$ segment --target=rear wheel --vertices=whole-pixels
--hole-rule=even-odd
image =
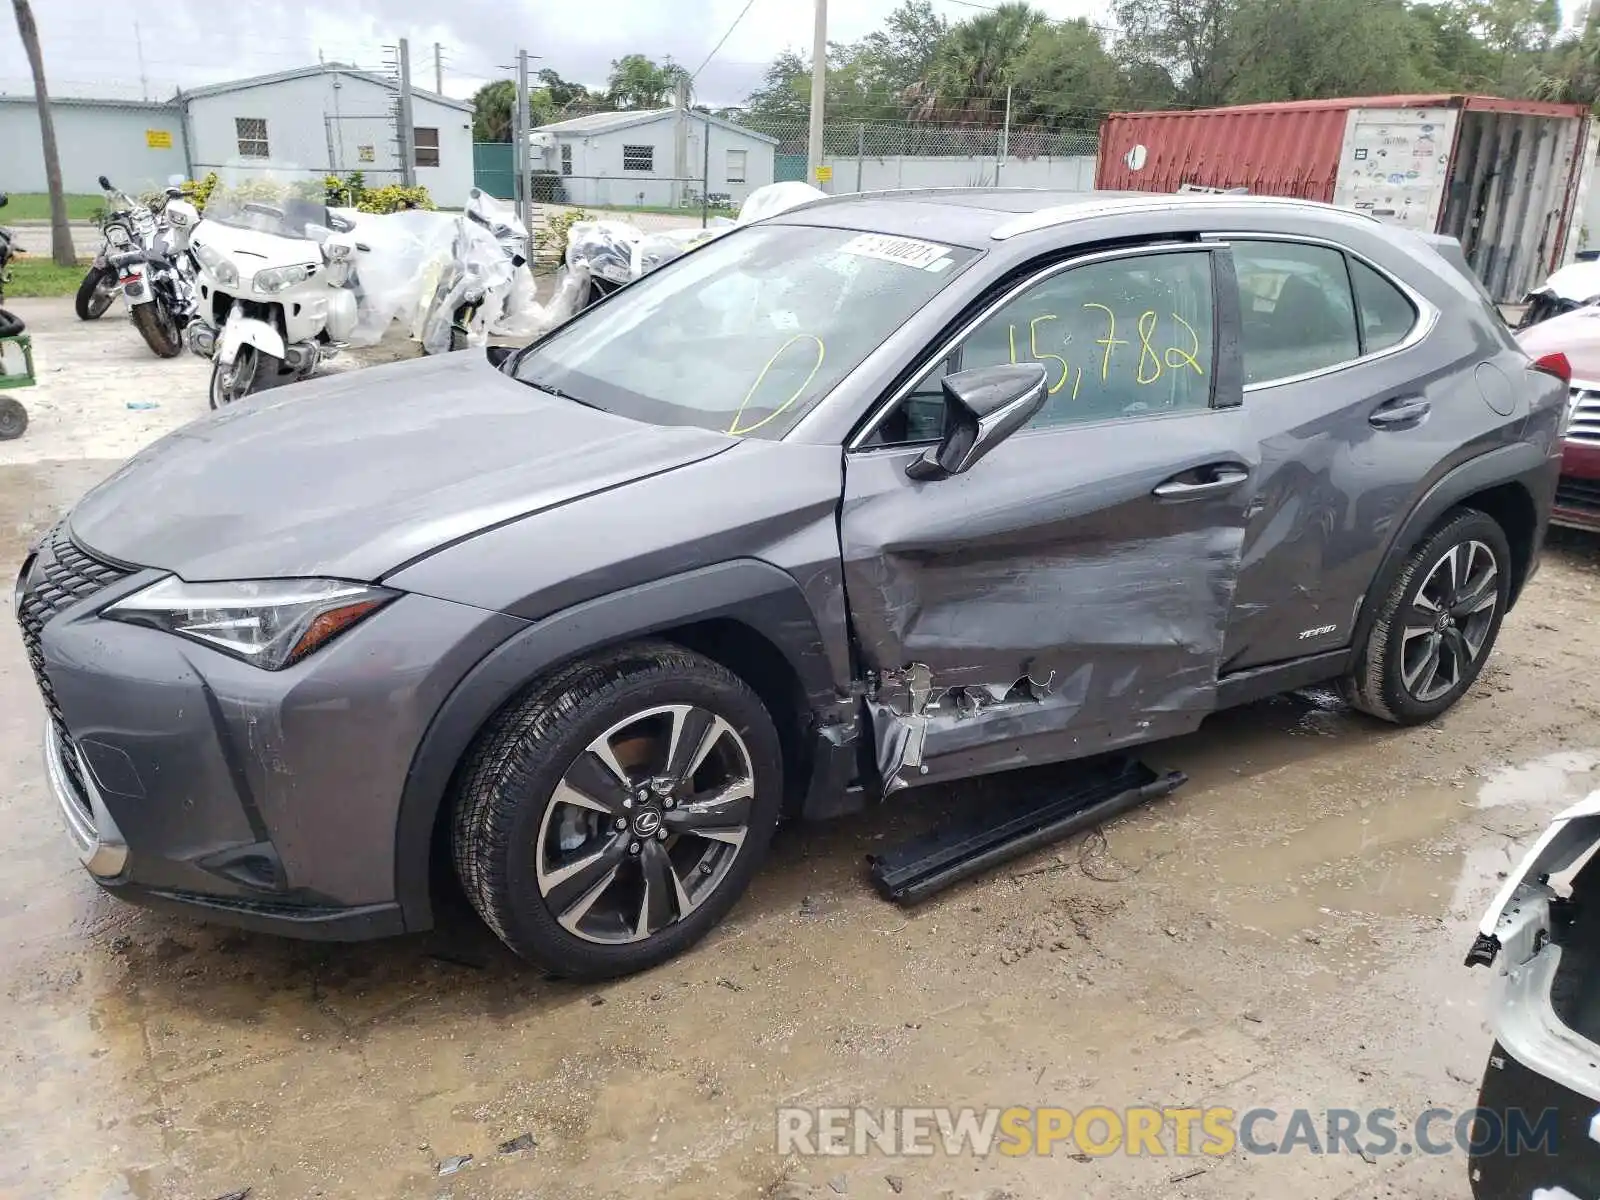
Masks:
[[[28,414],[24,404],[12,397],[0,397],[0,440],[13,440],[22,436],[28,426]]]
[[[75,312],[80,320],[94,320],[102,316],[110,307],[118,292],[119,284],[116,271],[109,266],[91,267],[80,284],[75,297]]]
[[[474,908],[512,950],[559,975],[603,979],[646,969],[692,946],[730,910],[764,857],[779,815],[782,772],[778,738],[767,711],[747,685],[720,665],[673,645],[647,642],[571,667],[503,711],[479,737],[458,775],[453,802],[453,851],[458,874]]]
[[[152,351],[159,357],[168,358],[176,357],[183,350],[181,333],[169,307],[158,298],[149,302],[133,305],[132,321]]]
[[[1475,682],[1495,642],[1509,598],[1512,560],[1506,536],[1497,522],[1477,510],[1460,509],[1412,552],[1385,600],[1343,690],[1352,705],[1380,718],[1404,725],[1426,722],[1452,707]]]

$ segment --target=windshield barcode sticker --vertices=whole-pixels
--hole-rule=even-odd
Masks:
[[[940,270],[949,264],[949,247],[916,239],[878,234],[863,234],[854,238],[841,248],[844,253],[894,262],[917,269]]]

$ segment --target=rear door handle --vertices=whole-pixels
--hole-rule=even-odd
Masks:
[[[1154,488],[1152,494],[1159,499],[1181,500],[1197,498],[1217,494],[1235,488],[1249,478],[1249,471],[1236,463],[1219,463],[1201,467],[1173,477]]]
[[[1419,397],[1404,397],[1388,401],[1381,405],[1369,415],[1368,421],[1374,428],[1382,430],[1406,429],[1416,426],[1429,414],[1431,407],[1427,401]]]

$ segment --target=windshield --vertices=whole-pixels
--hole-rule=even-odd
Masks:
[[[600,307],[578,317],[521,355],[514,372],[518,380],[620,415],[661,425],[689,425],[740,436],[779,439],[823,396],[977,256],[972,250],[913,239],[829,228],[761,224],[730,232],[635,282]]]
[[[207,221],[279,236],[301,239],[308,237],[308,226],[328,227],[327,188],[323,172],[314,172],[279,163],[219,166],[210,173],[217,178],[204,203],[203,217]]]

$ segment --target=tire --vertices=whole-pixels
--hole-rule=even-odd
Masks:
[[[28,414],[24,404],[12,397],[0,397],[0,441],[17,439],[21,437],[28,425]]]
[[[85,321],[98,319],[109,309],[117,293],[114,284],[117,278],[116,273],[111,267],[91,267],[80,284],[75,297],[75,311],[78,318]]]
[[[270,356],[262,355],[251,344],[239,347],[232,372],[224,372],[220,363],[214,363],[209,389],[209,405],[213,411],[243,399],[260,387],[264,376],[270,377],[276,370],[278,360]]]
[[[132,306],[132,321],[149,347],[160,358],[172,358],[178,356],[182,350],[182,338],[176,322],[163,301],[156,299],[149,302]]]
[[[1499,524],[1478,510],[1456,508],[1409,556],[1385,598],[1350,675],[1342,682],[1341,692],[1354,707],[1395,724],[1412,725],[1429,721],[1451,708],[1474,684],[1495,643],[1509,598],[1512,559],[1507,539]]]
[[[509,705],[480,733],[456,774],[451,797],[453,859],[465,893],[480,916],[512,951],[558,976],[600,980],[644,970],[680,953],[703,937],[732,907],[765,857],[780,811],[783,774],[779,739],[768,712],[746,684],[721,665],[674,645],[649,641],[571,665]],[[600,745],[631,778],[625,786],[592,748]],[[711,821],[706,796],[733,795]],[[686,759],[697,752],[701,764],[682,778]],[[667,761],[673,742],[681,746],[675,765]]]

